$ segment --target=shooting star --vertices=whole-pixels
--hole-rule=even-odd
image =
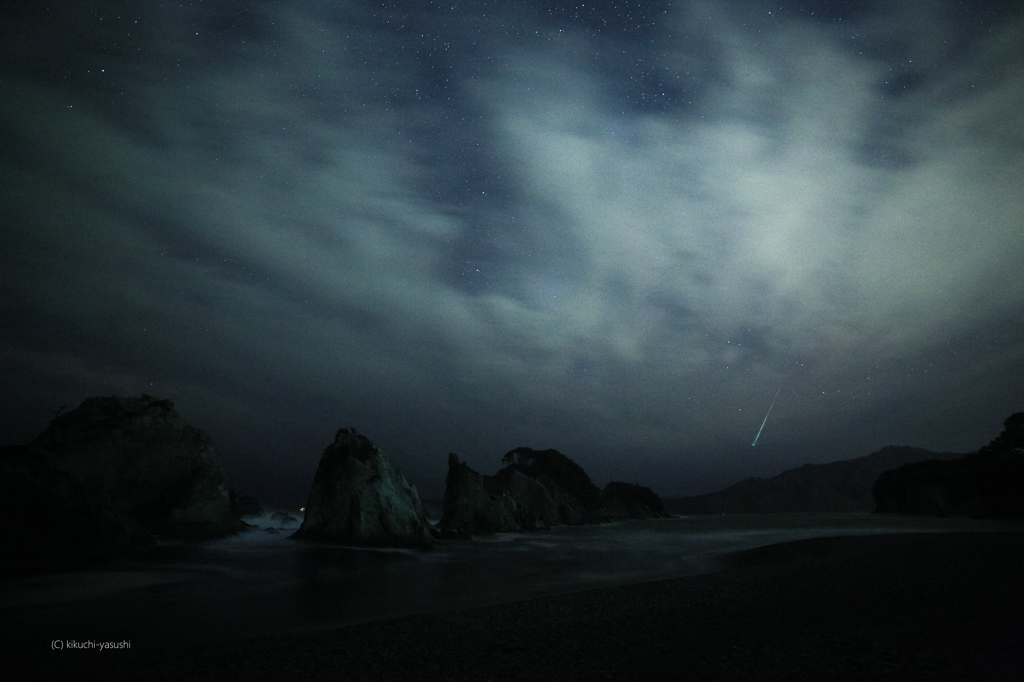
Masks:
[[[781,385],[775,395],[767,413],[758,431],[752,444],[752,447],[756,445],[761,432],[762,431],[770,413],[781,390]]]

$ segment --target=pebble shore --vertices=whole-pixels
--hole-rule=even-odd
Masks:
[[[637,680],[660,679],[739,680],[1024,680],[1024,533],[967,533],[895,535],[831,538],[785,543],[731,555],[722,571],[682,579],[597,590],[490,607],[365,624],[332,631],[238,643],[229,651],[207,651],[180,672],[178,679],[209,680]]]
[[[507,604],[361,624],[337,629],[236,641],[182,651],[157,659],[120,660],[93,670],[108,679],[206,680],[212,681],[425,680],[827,680],[1024,681],[1024,533],[1014,532],[900,534],[817,539],[778,544],[727,556],[719,571],[685,578],[580,592]]]

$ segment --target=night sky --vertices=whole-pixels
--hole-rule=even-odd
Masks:
[[[42,431],[57,409],[97,394],[169,397],[190,424],[211,432],[234,484],[269,503],[304,503],[320,455],[339,427],[353,426],[383,449],[428,499],[442,495],[449,450],[490,474],[512,447],[557,448],[583,466],[599,486],[614,478],[649,485],[662,495],[695,494],[802,464],[863,456],[891,443],[965,452],[986,444],[1024,403],[1024,21],[1010,2],[471,2],[263,2],[247,0],[46,3],[39,0],[0,9],[0,443],[25,443]],[[777,391],[779,397],[755,448],[750,446]]]

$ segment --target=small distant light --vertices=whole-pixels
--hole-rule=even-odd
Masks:
[[[304,508],[300,508],[301,513],[302,512],[305,512],[305,508],[303,507]]]

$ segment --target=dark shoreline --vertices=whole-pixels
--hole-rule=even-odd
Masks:
[[[867,680],[1024,680],[1024,532],[901,534],[824,538],[783,543],[727,555],[721,571],[678,579],[607,588],[486,607],[367,623],[331,630],[238,640],[179,651],[149,652],[40,651],[74,676],[100,676],[107,679],[213,680],[518,680],[522,679]]]

